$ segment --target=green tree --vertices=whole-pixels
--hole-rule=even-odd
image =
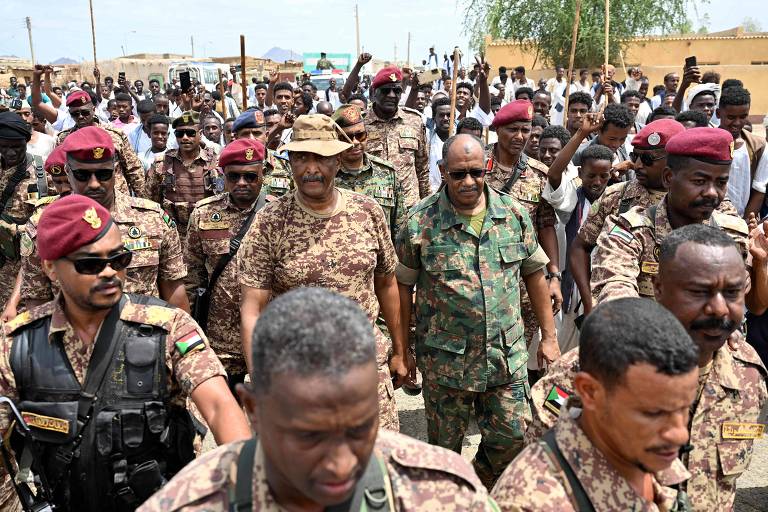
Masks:
[[[473,47],[482,48],[486,34],[496,39],[506,39],[520,43],[528,50],[533,50],[540,61],[549,66],[560,64],[567,66],[569,59],[576,0],[463,0],[466,15],[465,30],[470,34]],[[680,33],[688,24],[686,8],[696,0],[670,0],[660,3],[656,0],[611,1],[609,61],[618,62],[620,49],[625,50],[629,39],[636,36]],[[604,62],[604,36],[605,0],[582,0],[580,21],[575,58],[575,67],[595,67]]]

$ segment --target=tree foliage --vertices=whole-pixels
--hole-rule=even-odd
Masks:
[[[540,62],[552,66],[559,64],[567,66],[569,59],[576,0],[463,0],[466,10],[465,30],[471,35],[473,48],[482,48],[486,36],[514,41],[535,52]],[[659,35],[680,32],[687,20],[686,7],[696,0],[669,0],[662,2],[652,0],[614,1],[610,5],[610,62],[618,62],[620,49],[625,51],[629,38],[646,35]],[[582,0],[580,21],[575,60],[575,67],[596,67],[604,61],[604,36],[605,0]]]

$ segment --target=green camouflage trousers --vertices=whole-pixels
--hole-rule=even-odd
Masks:
[[[428,442],[460,453],[471,415],[474,410],[481,435],[481,441],[472,464],[481,481],[490,490],[508,465],[524,447],[524,433],[532,418],[529,402],[530,389],[526,378],[509,384],[489,388],[484,392],[465,391],[451,388],[437,384],[433,375],[425,374],[423,386],[428,433]]]

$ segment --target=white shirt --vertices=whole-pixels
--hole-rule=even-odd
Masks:
[[[138,124],[131,132],[126,134],[132,148],[137,155],[140,155],[146,152],[152,145],[151,140],[144,130],[142,125]]]
[[[592,84],[588,82],[585,84],[583,84],[579,81],[574,81],[571,85],[571,90],[570,88],[571,93],[576,92],[582,92],[591,93]]]
[[[752,189],[764,193],[766,192],[766,185],[768,182],[768,158],[764,152],[761,157],[758,163],[756,171],[755,176],[752,183]],[[746,146],[746,143],[743,145]]]
[[[431,192],[436,192],[442,182],[442,176],[438,166],[438,162],[442,157],[442,149],[444,143],[435,130],[431,130],[428,132],[429,154],[429,177]]]
[[[166,146],[166,150],[156,153],[153,152],[151,146],[142,153],[137,154],[137,155],[142,163],[145,172],[148,172],[150,168],[155,161],[158,156],[163,156],[168,149]]]
[[[751,187],[751,174],[749,157],[745,142],[740,147],[734,151],[733,160],[730,167],[730,172],[727,189],[727,197],[731,200],[739,215],[743,216],[745,210],[749,199]]]
[[[36,132],[36,141],[33,143],[28,141],[26,148],[27,153],[37,156],[40,156],[44,161],[53,150],[56,144],[56,139],[49,135],[38,132]]]
[[[536,87],[534,82],[531,78],[526,78],[525,82],[521,82],[515,79],[512,84],[512,94],[513,92],[512,98],[514,101],[514,92],[523,87],[528,87],[535,91]]]

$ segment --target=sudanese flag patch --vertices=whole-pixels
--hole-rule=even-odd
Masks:
[[[205,344],[203,339],[197,331],[191,331],[190,333],[184,336],[175,343],[177,349],[182,357],[190,353],[204,348]]]
[[[553,385],[543,405],[557,416],[559,416],[561,408],[566,402],[570,394],[562,388],[557,385]]]

